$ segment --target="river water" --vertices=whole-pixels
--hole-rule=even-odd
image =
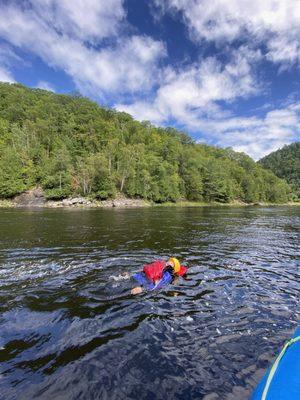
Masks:
[[[86,399],[206,399],[247,399],[268,364],[299,323],[300,232],[300,207],[223,207],[172,208],[64,210],[58,209],[0,210],[0,400],[21,399]],[[132,296],[129,291],[135,284],[129,279],[123,279],[122,272],[134,273],[141,270],[143,263],[174,255],[188,266],[188,276],[161,290]]]

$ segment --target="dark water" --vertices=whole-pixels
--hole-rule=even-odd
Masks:
[[[246,399],[270,361],[299,322],[299,249],[300,207],[268,208],[161,208],[117,210],[1,210],[0,217],[0,363],[0,399],[6,399],[165,399]],[[160,291],[145,293],[136,297],[129,295],[132,281],[120,279],[123,272],[135,273],[144,263],[171,255],[178,256],[189,268],[188,277]]]

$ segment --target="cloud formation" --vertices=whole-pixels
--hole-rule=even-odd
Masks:
[[[44,21],[53,29],[62,34],[70,36],[86,42],[91,42],[118,34],[120,26],[126,15],[123,5],[123,0],[68,0],[31,0],[31,9],[40,19]]]
[[[197,126],[198,118],[205,115],[219,115],[224,113],[218,103],[220,101],[225,101],[229,102],[241,97],[246,97],[259,91],[259,87],[251,73],[251,68],[248,60],[240,53],[235,55],[230,62],[224,65],[215,58],[211,57],[199,62],[178,71],[172,68],[165,69],[163,79],[158,89],[154,98],[151,102],[139,101],[138,102],[127,106],[119,104],[118,108],[131,112],[140,119],[143,118],[142,112],[153,117],[150,119],[158,123],[166,122],[171,119],[175,119],[191,128],[193,125]],[[140,105],[141,112],[138,113]]]
[[[15,81],[10,71],[6,68],[1,66],[0,69],[0,82],[5,82],[14,83]]]
[[[54,86],[50,84],[50,83],[46,81],[41,80],[39,81],[38,82],[36,86],[37,88],[49,91],[55,92]]]
[[[16,55],[12,48],[7,45],[2,44],[0,47],[0,82],[7,82],[12,83],[16,82],[11,71],[10,68],[12,64],[21,62],[20,58]]]
[[[218,145],[223,146],[233,147],[235,150],[245,152],[252,155],[255,159],[259,159],[268,153],[282,147],[286,144],[294,141],[299,140],[300,130],[300,102],[293,103],[286,107],[275,109],[265,113],[262,117],[232,118],[209,122],[206,131],[211,132],[211,136],[214,136]]]
[[[297,0],[242,0],[193,0],[189,1],[183,0],[152,0],[161,14],[168,13],[181,13],[183,20],[186,25],[192,39],[198,41],[206,40],[220,44],[229,43],[239,40],[247,40],[253,47],[263,43],[266,47],[266,57],[273,62],[292,64],[300,62],[300,46],[299,42],[300,28],[300,2]]]
[[[0,16],[0,35],[16,47],[29,52],[33,52],[51,67],[61,69],[73,79],[76,85],[82,92],[87,94],[96,93],[100,99],[105,100],[107,94],[113,94],[117,97],[125,93],[141,92],[150,88],[159,72],[157,68],[158,61],[166,54],[164,44],[147,36],[126,36],[121,39],[113,36],[113,42],[108,46],[98,46],[101,41],[107,34],[114,36],[119,22],[124,13],[121,8],[121,1],[114,0],[116,11],[104,1],[89,1],[91,8],[87,7],[87,12],[82,12],[84,1],[78,0],[73,2],[48,0],[45,2],[39,1],[31,3],[31,7],[24,10],[15,3],[6,6],[2,6]],[[100,41],[96,47],[91,44],[96,38]],[[69,9],[73,5],[74,13]],[[94,23],[94,28],[89,25]]]
[[[230,62],[224,65],[215,58],[208,58],[179,72],[170,69],[164,78],[164,83],[158,89],[152,102],[140,101],[130,104],[118,104],[117,108],[131,114],[141,120],[149,120],[158,124],[167,124],[173,120],[180,121],[181,127],[188,130],[211,144],[216,144],[222,147],[233,147],[235,150],[245,152],[257,159],[272,151],[299,138],[300,130],[300,103],[294,102],[282,108],[277,108],[270,111],[265,111],[262,117],[236,117],[228,108],[224,108],[223,104],[233,102],[258,94],[263,90],[256,78],[251,66],[254,60],[259,60],[261,56],[260,52],[252,52],[245,48],[241,48],[238,52],[234,52]]]
[[[126,3],[122,0],[28,0],[24,2],[14,0],[0,4],[0,38],[8,44],[0,45],[0,80],[14,82],[12,67],[23,62],[14,52],[18,50],[38,57],[54,71],[64,71],[73,81],[77,89],[83,94],[130,113],[140,120],[148,120],[157,124],[170,124],[187,130],[197,139],[247,152],[256,159],[277,148],[299,138],[299,103],[296,99],[292,102],[254,111],[246,116],[239,112],[239,102],[246,102],[258,96],[267,98],[270,82],[264,81],[260,72],[262,65],[269,64],[280,72],[300,64],[300,3],[296,0],[189,0],[151,0],[159,17],[167,15],[184,23],[187,35],[199,52],[189,64],[185,62],[173,63],[168,52],[167,40],[162,36],[141,33],[137,27],[130,26],[127,17]],[[49,90],[54,90],[50,80],[37,78],[33,85]],[[209,43],[216,52],[203,57],[202,46]],[[161,22],[156,19],[157,28]]]

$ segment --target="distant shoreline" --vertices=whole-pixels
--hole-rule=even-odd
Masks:
[[[222,203],[214,202],[208,203],[185,201],[178,201],[180,202],[172,203],[168,202],[160,204],[156,204],[153,206],[169,207],[167,206],[174,207],[214,207],[218,206],[223,207],[259,207],[280,206],[300,206],[300,202],[277,203],[265,203],[261,202],[257,203],[246,203],[235,201],[228,203]]]
[[[143,199],[121,198],[100,201],[87,199],[80,197],[74,197],[56,201],[52,200],[47,200],[41,203],[36,202],[18,203],[15,200],[5,199],[0,200],[0,208],[12,208],[16,209],[37,208],[66,209],[75,208],[80,209],[103,208],[137,208],[160,207],[176,207],[180,208],[191,207],[257,207],[282,206],[300,206],[300,202],[278,203],[265,203],[261,202],[253,203],[246,203],[238,201],[234,201],[229,203],[223,203],[213,202],[209,203],[201,202],[196,202],[183,200],[176,202],[154,203]]]

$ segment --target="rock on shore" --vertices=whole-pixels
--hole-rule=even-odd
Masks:
[[[143,207],[148,206],[151,204],[141,199],[132,199],[121,197],[113,200],[106,200],[101,202],[102,206],[105,207]]]
[[[68,198],[60,200],[47,200],[43,191],[41,188],[34,188],[23,193],[17,196],[12,200],[11,205],[13,207],[48,207],[52,208],[75,207],[79,207],[83,208],[88,207],[107,207],[105,208],[114,207],[120,208],[127,207],[143,207],[148,206],[151,204],[141,199],[130,199],[120,195],[116,199],[110,200],[99,201],[95,200],[91,200],[87,198],[79,196],[73,197]]]
[[[127,208],[148,207],[154,204],[142,199],[134,199],[126,198],[124,195],[120,194],[114,199],[108,200],[95,200],[80,196],[72,197],[60,200],[47,200],[42,188],[36,187],[38,188],[31,189],[11,199],[0,199],[0,208],[29,207],[67,208],[99,208],[103,207],[108,208]],[[188,206],[245,206],[264,206],[279,205],[277,204],[270,204],[258,202],[256,203],[245,203],[239,200],[235,200],[229,204],[223,203],[210,203],[201,203],[185,201],[175,203],[170,204],[181,207]],[[299,205],[300,203],[290,203],[280,204],[283,205]],[[165,203],[165,205],[170,205],[169,203]]]
[[[45,205],[47,207],[55,208],[66,207],[101,207],[110,208],[115,207],[119,208],[138,207],[143,207],[148,206],[151,204],[141,199],[131,199],[122,197],[116,198],[118,199],[100,201],[94,200],[90,200],[86,198],[82,197],[76,197],[64,199],[60,201],[47,201]]]
[[[12,202],[14,206],[31,206],[29,207],[36,206],[41,206],[45,205],[46,201],[43,190],[40,188],[36,188],[28,190],[27,191],[15,197]]]

